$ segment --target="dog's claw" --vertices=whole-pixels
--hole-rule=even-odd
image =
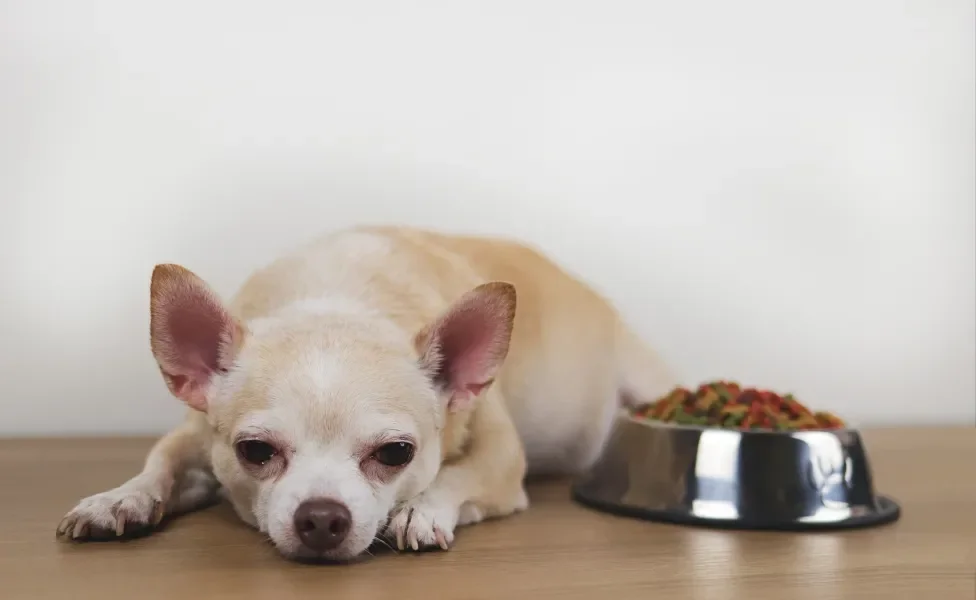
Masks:
[[[435,538],[437,542],[441,549],[445,550],[449,549],[447,541],[445,536],[441,529],[435,526],[434,530]]]
[[[89,531],[89,525],[83,521],[77,521],[74,525],[71,537],[74,539],[79,539],[88,535]]]
[[[68,528],[68,525],[70,518],[66,516],[60,522],[56,530],[56,537],[60,538],[64,536]]]
[[[121,537],[125,533],[125,529],[126,521],[125,515],[120,513],[117,516],[115,532],[117,536]]]

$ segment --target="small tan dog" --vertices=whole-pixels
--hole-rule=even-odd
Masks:
[[[178,265],[157,265],[151,283],[151,349],[170,392],[191,407],[186,421],[155,444],[141,473],[117,488],[82,500],[59,524],[58,536],[78,541],[150,532],[164,518],[205,506],[221,488],[243,520],[268,535],[283,555],[295,559],[349,560],[360,555],[380,536],[395,540],[399,549],[449,548],[457,527],[518,512],[529,505],[522,481],[528,473],[575,473],[591,464],[601,449],[617,411],[629,398],[650,399],[672,387],[672,379],[657,357],[632,334],[609,303],[534,250],[512,242],[407,229],[375,227],[340,231],[318,240],[256,272],[227,307],[199,277]]]

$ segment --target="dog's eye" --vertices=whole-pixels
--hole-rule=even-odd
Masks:
[[[257,440],[245,440],[237,443],[237,451],[242,460],[253,465],[262,466],[269,462],[277,455],[278,451],[274,446],[265,442]]]
[[[374,458],[381,464],[391,467],[397,467],[402,466],[408,463],[412,460],[414,452],[414,448],[412,444],[405,442],[394,442],[383,445],[374,452]]]

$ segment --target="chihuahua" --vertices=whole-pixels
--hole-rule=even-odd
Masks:
[[[153,270],[150,289],[150,332],[152,353],[170,393],[188,406],[187,420],[155,443],[140,473],[115,489],[83,499],[59,524],[56,534],[66,540],[121,538],[153,531],[163,519],[204,507],[223,494],[243,521],[267,535],[283,556],[298,560],[348,561],[363,554],[379,538],[405,550],[451,548],[458,527],[522,511],[530,505],[523,482],[529,474],[576,474],[596,461],[618,411],[671,389],[674,379],[657,355],[634,335],[608,301],[537,251],[512,241],[395,227],[360,227],[327,234],[253,273],[227,305],[199,276],[180,266],[162,263]]]

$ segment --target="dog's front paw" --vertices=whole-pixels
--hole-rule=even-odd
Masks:
[[[421,494],[419,497],[403,506],[391,519],[387,528],[387,534],[396,540],[397,548],[401,550],[410,549],[415,551],[434,548],[449,549],[454,539],[454,532],[458,519],[458,507],[453,503],[442,500],[431,494]]]
[[[147,533],[159,525],[164,515],[165,503],[152,487],[133,481],[117,488],[84,499],[62,519],[57,529],[57,537],[77,541],[117,538]]]

